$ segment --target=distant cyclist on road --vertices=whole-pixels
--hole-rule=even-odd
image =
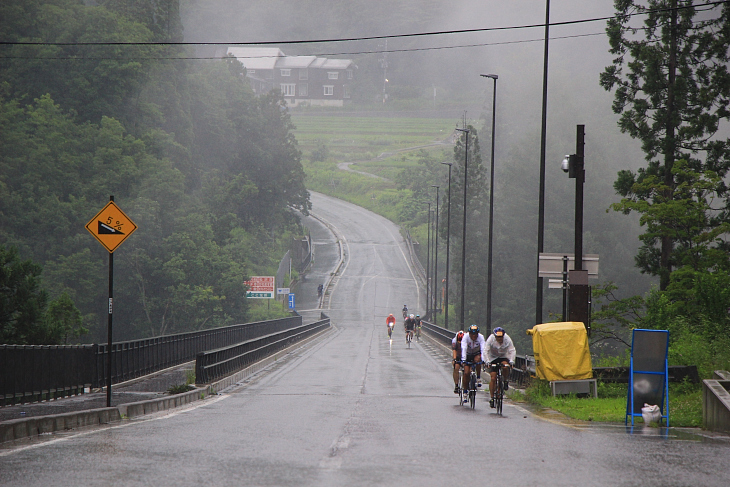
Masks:
[[[415,314],[415,326],[416,336],[418,340],[420,340],[421,322],[422,322],[421,318],[419,314]]]
[[[407,305],[404,304],[402,311],[403,317],[404,319],[408,318],[408,310]]]
[[[454,371],[453,375],[455,387],[453,392],[458,395],[460,386],[459,381],[459,373],[461,365],[460,357],[461,353],[462,340],[464,336],[464,331],[458,331],[452,340],[452,352]]]
[[[504,385],[503,383],[504,391],[508,390],[509,385],[508,380],[510,372],[510,367],[514,366],[516,355],[516,350],[511,339],[501,327],[496,327],[486,342],[487,352],[487,361],[491,364],[501,364],[503,368]],[[494,392],[496,389],[496,380],[497,372],[490,369],[491,380],[490,381],[490,406],[494,409]]]
[[[483,335],[479,331],[479,327],[476,325],[471,325],[468,330],[468,334],[462,339],[461,360],[471,362],[478,362],[482,361],[482,357],[486,357],[486,343]],[[477,373],[477,386],[481,388],[481,371],[482,367],[478,366],[476,371]],[[467,377],[471,372],[470,366],[464,364],[464,377]]]
[[[386,323],[388,328],[387,333],[388,333],[388,337],[391,338],[394,327],[396,320],[393,314],[391,312],[386,319]]]
[[[412,314],[405,319],[404,325],[406,336],[406,343],[410,342],[409,341],[409,337],[411,339],[413,338],[413,334],[415,327],[415,316]]]

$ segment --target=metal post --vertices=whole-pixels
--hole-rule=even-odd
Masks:
[[[539,255],[544,251],[544,217],[545,195],[545,165],[547,110],[548,66],[548,52],[549,30],[550,6],[550,0],[546,0],[546,13],[544,43],[543,84],[542,107],[541,140],[540,166],[539,175],[539,197],[538,220],[538,237],[537,262],[536,303],[536,309],[535,324],[542,324],[543,292],[543,283],[542,279],[539,275]]]
[[[112,390],[112,339],[113,303],[113,252],[109,252],[108,299],[108,324],[107,331],[108,335],[107,344],[107,374],[106,383],[107,389],[106,406],[111,408]],[[110,201],[114,201],[114,196],[110,194]]]
[[[562,320],[564,323],[567,319],[567,299],[568,277],[568,266],[569,256],[563,256],[563,261],[562,284]]]
[[[451,171],[453,163],[443,162],[441,164],[448,165],[449,169],[448,180],[448,196],[447,219],[447,241],[446,258],[445,281],[444,312],[444,328],[448,329],[448,316],[449,282],[450,260],[450,232],[451,228],[450,223],[451,195],[450,189],[451,187]]]
[[[456,130],[461,131],[465,133],[465,149],[464,172],[463,214],[462,233],[462,248],[461,291],[461,299],[460,322],[463,329],[465,326],[465,282],[466,260],[466,235],[467,213],[467,197],[468,175],[468,151],[469,129],[457,129]]]
[[[584,162],[584,125],[577,125],[576,152],[576,164],[575,173],[576,177],[575,214],[575,263],[574,270],[583,270],[583,264],[582,260],[583,254],[583,190],[585,177]]]
[[[436,206],[435,215],[434,248],[434,257],[433,290],[433,305],[434,315],[432,318],[435,323],[437,321],[436,312],[438,305],[437,293],[439,285],[438,276],[438,232],[439,224],[438,226],[439,216],[438,212],[439,210],[439,185],[431,185],[436,188]]]
[[[493,216],[494,194],[495,139],[496,105],[496,90],[498,75],[494,74],[481,74],[482,77],[492,78],[494,82],[493,91],[492,122],[491,145],[490,181],[489,224],[488,249],[488,270],[486,332],[491,334],[492,326],[492,288],[493,266]]]
[[[427,202],[428,208],[428,215],[427,238],[427,255],[426,278],[426,317],[429,313],[430,290],[430,284],[431,280],[430,271],[431,267],[430,266],[431,259],[430,256],[431,246],[430,242],[431,242],[430,236],[431,232],[431,204]]]

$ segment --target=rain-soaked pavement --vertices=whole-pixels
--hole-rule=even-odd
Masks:
[[[484,393],[480,393],[475,411],[458,405],[443,348],[425,339],[408,349],[399,327],[392,341],[387,338],[384,319],[388,312],[397,313],[405,302],[413,310],[420,310],[417,285],[406,260],[403,243],[396,226],[362,209],[337,200],[313,194],[314,212],[339,230],[348,259],[330,295],[328,314],[335,325],[332,332],[271,365],[268,369],[211,398],[174,411],[40,440],[18,442],[0,449],[0,484],[4,486],[65,485],[272,485],[475,485],[730,486],[730,440],[725,436],[704,435],[697,430],[640,428],[566,421],[559,415],[508,402],[501,417],[490,409]],[[338,252],[320,253],[321,260],[336,260]],[[297,302],[316,308],[302,296]]]

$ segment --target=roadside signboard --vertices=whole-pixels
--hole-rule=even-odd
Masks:
[[[113,201],[109,201],[109,203],[93,218],[89,221],[85,227],[110,253],[114,252],[119,245],[137,229],[136,225]]]
[[[291,293],[289,295],[289,309],[295,309],[295,294]]]
[[[275,285],[275,276],[252,276],[249,280],[244,282],[249,288],[246,294],[246,298],[263,299],[274,299],[276,290]]]
[[[290,294],[290,288],[277,288],[277,294],[280,295],[286,295]]]

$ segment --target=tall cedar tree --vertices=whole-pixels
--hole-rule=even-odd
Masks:
[[[716,136],[722,121],[730,118],[730,75],[727,68],[730,39],[730,4],[693,7],[693,0],[650,0],[643,5],[634,0],[615,0],[616,16],[608,22],[607,31],[611,47],[610,52],[618,57],[600,75],[600,84],[608,91],[615,90],[614,113],[621,114],[619,125],[621,131],[641,141],[648,165],[635,172],[627,170],[620,171],[613,188],[624,198],[615,208],[627,213],[633,210],[643,213],[653,206],[670,208],[677,198],[683,198],[675,191],[682,182],[681,171],[674,171],[675,161],[686,160],[690,170],[700,173],[711,172],[716,183],[708,197],[724,200],[724,208],[709,209],[702,222],[692,230],[698,233],[709,232],[723,225],[728,216],[727,186],[723,180],[730,167],[730,144]],[[637,265],[643,273],[660,276],[660,289],[666,290],[673,269],[682,265],[681,248],[676,242],[680,224],[668,210],[642,237],[643,243],[636,258]],[[636,202],[646,203],[640,207],[631,204]],[[722,241],[716,240],[717,247],[725,245]],[[649,178],[657,184],[645,184]],[[637,27],[642,18],[644,27]]]

